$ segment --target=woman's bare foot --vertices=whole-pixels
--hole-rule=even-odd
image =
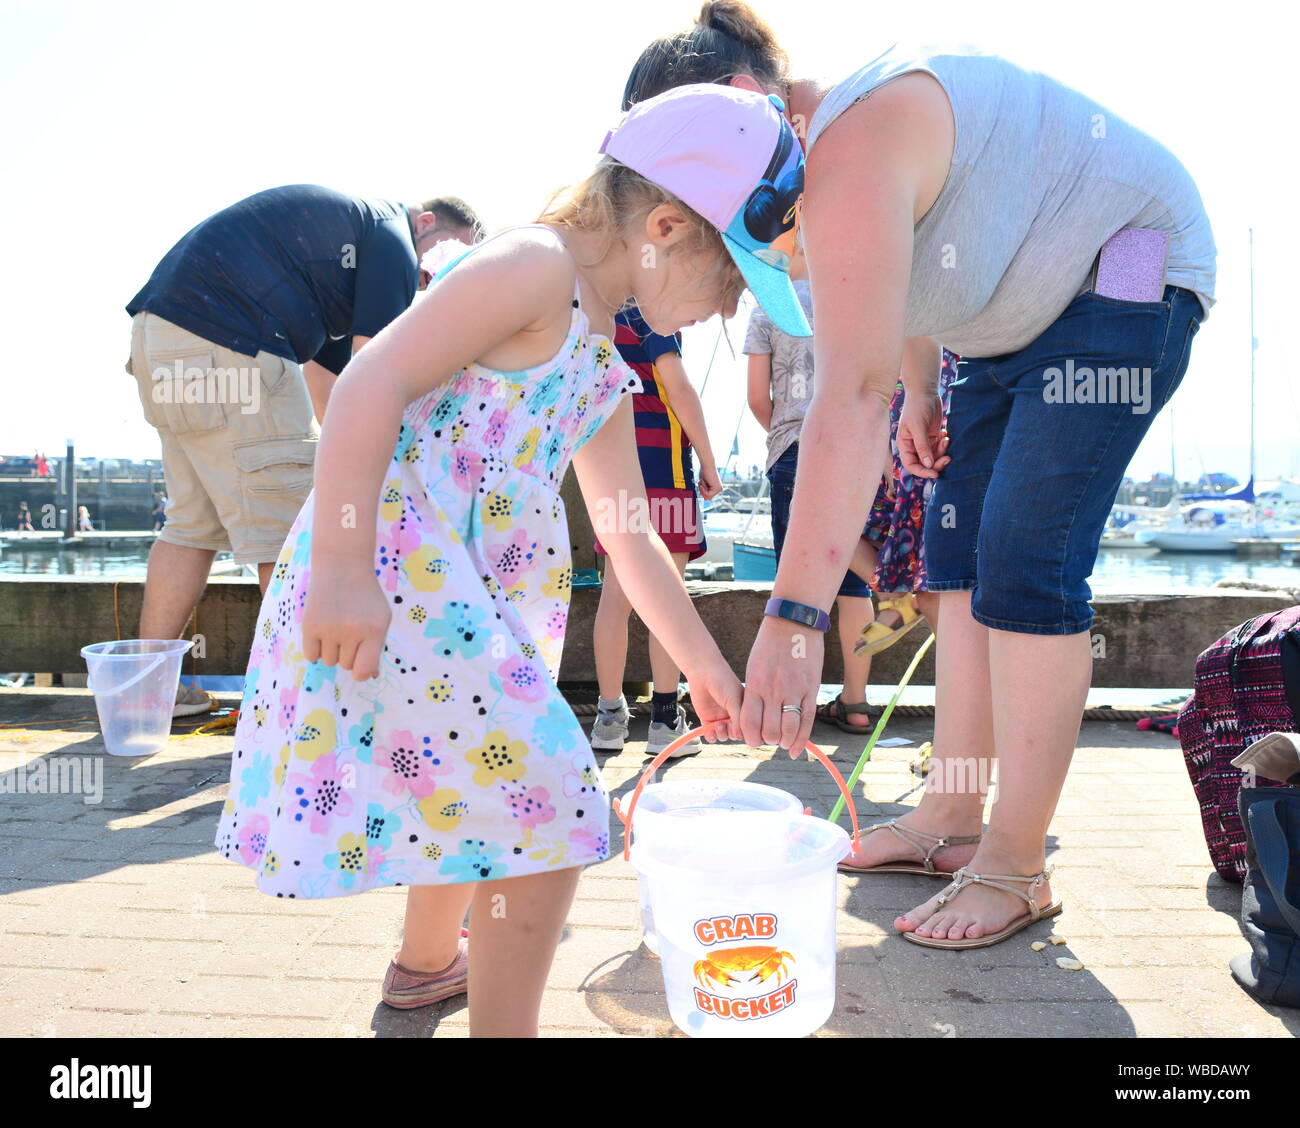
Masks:
[[[910,844],[900,835],[882,827],[863,836],[857,849],[852,851],[843,861],[847,865],[856,868],[866,868],[898,862],[921,863],[927,850]],[[978,818],[960,821],[948,820],[947,825],[933,824],[918,810],[896,820],[902,828],[936,836],[966,837],[981,834],[981,824]],[[947,873],[970,863],[977,849],[977,844],[970,844],[940,847],[930,858],[937,870]]]
[[[941,905],[937,903],[942,891],[916,908],[895,919],[894,926],[899,932],[914,932],[918,935],[931,938],[974,939],[997,932],[1028,912],[1027,902],[1004,891],[972,883]],[[1034,875],[1046,867],[1040,858],[1035,862],[998,854],[981,846],[966,866],[970,873]],[[1050,885],[1044,881],[1034,893],[1035,902],[1042,909],[1053,903]]]

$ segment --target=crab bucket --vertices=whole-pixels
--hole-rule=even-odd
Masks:
[[[827,820],[790,811],[755,815],[751,810],[671,809],[658,814],[652,833],[637,833],[629,855],[639,877],[647,883],[649,907],[658,941],[668,1007],[675,1024],[688,1035],[700,1037],[801,1037],[814,1032],[834,1010],[836,949],[836,866],[849,850],[849,834]],[[626,817],[629,838],[645,776],[629,802]],[[845,793],[842,777],[814,745],[807,749],[825,764]],[[671,744],[647,770],[647,777],[675,748]]]
[[[702,816],[715,811],[744,812],[769,818],[801,814],[802,808],[799,800],[788,792],[762,784],[715,779],[660,782],[646,787],[637,806],[637,842],[641,843],[661,834],[675,834],[679,840],[690,835]],[[638,873],[639,908],[645,946],[657,955],[660,949],[655,931],[648,874]],[[614,799],[614,812],[623,820],[624,814],[619,799]]]

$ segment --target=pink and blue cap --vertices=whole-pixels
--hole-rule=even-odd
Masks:
[[[676,196],[718,229],[728,250],[760,306],[777,327],[791,336],[807,337],[813,335],[787,272],[795,242],[804,178],[803,155],[778,98],[719,84],[681,86],[633,106],[605,140],[600,150]]]

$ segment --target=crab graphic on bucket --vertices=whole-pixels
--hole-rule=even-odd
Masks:
[[[795,960],[791,953],[774,947],[751,946],[739,948],[719,950],[694,964],[694,976],[703,987],[718,986],[729,987],[741,982],[740,976],[747,972],[755,972],[749,978],[750,982],[763,982],[775,974],[778,986],[788,973],[787,965]]]

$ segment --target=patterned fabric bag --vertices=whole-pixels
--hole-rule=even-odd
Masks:
[[[1270,732],[1295,732],[1300,711],[1300,605],[1249,620],[1222,637],[1196,659],[1193,694],[1179,713],[1178,730],[1188,772],[1199,802],[1205,836],[1214,868],[1226,880],[1241,884],[1246,872],[1246,842],[1238,805],[1243,773],[1230,762],[1251,743]],[[1260,781],[1261,787],[1282,786],[1268,781]]]

